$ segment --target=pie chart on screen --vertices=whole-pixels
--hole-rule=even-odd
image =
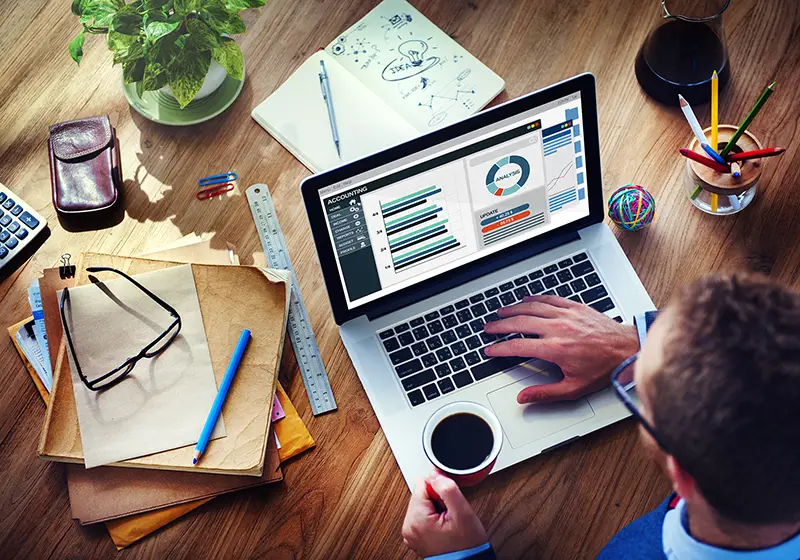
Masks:
[[[523,188],[530,175],[530,165],[524,157],[517,155],[511,155],[499,160],[490,168],[486,178],[486,185],[487,189],[492,195],[500,197],[513,194]]]

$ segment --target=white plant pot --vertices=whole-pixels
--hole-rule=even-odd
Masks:
[[[201,99],[207,97],[213,93],[222,85],[225,80],[227,73],[225,69],[212,59],[209,69],[202,86],[200,90],[193,100]],[[167,85],[159,90],[166,94],[174,97],[171,88]]]

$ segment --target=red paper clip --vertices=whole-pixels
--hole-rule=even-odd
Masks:
[[[217,185],[198,191],[196,195],[197,200],[202,200],[217,196],[220,196],[234,189],[234,185],[231,183],[224,183],[226,184]]]

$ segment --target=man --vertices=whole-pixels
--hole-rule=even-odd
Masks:
[[[702,279],[687,288],[660,314],[650,330],[621,325],[581,304],[549,296],[526,298],[524,303],[500,310],[501,321],[486,325],[486,332],[539,334],[539,339],[515,339],[497,344],[486,351],[491,356],[522,355],[553,361],[561,367],[565,378],[557,384],[527,388],[518,395],[520,404],[577,398],[608,384],[610,371],[620,381],[614,385],[621,399],[629,399],[624,383],[631,370],[623,360],[639,351],[640,339],[647,335],[632,373],[640,403],[626,402],[640,424],[640,439],[669,479],[676,494],[651,513],[629,525],[608,544],[598,558],[629,559],[800,560],[800,296],[759,276],[715,276]],[[403,527],[404,541],[421,556],[453,560],[495,558],[484,529],[455,483],[437,472],[426,478],[448,509],[438,514],[421,478],[414,490]]]

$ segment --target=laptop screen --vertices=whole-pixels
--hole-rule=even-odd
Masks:
[[[352,309],[586,217],[590,214],[584,163],[581,94],[576,92],[541,106],[341,182],[321,189],[319,193],[348,309]]]

